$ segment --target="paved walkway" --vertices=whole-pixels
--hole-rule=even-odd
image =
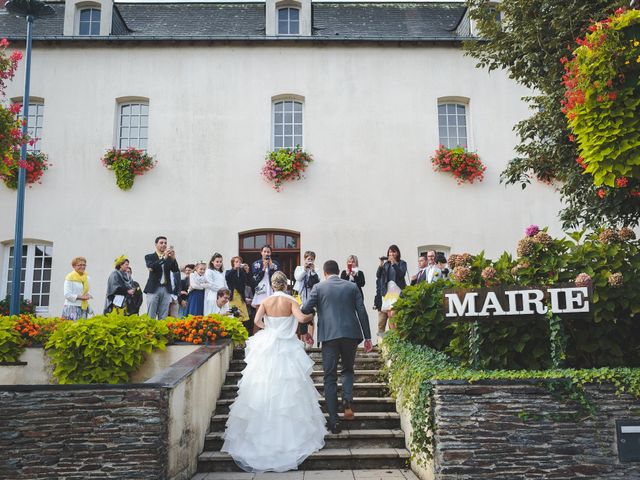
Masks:
[[[228,472],[200,473],[195,475],[192,480],[273,480],[418,480],[418,477],[410,470],[386,469],[382,470],[333,470],[311,471],[295,471],[283,473],[270,473],[256,474],[240,472]]]

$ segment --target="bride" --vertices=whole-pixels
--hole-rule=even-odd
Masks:
[[[224,436],[225,440],[221,451],[228,452],[242,469],[249,472],[284,471],[295,469],[310,455],[324,446],[325,419],[319,405],[319,394],[314,386],[311,375],[314,362],[305,352],[303,342],[296,338],[298,321],[305,322],[312,321],[313,315],[304,315],[294,298],[284,293],[288,282],[283,272],[275,272],[270,282],[275,293],[261,303],[255,317],[255,324],[263,329],[247,341],[245,352],[246,367],[243,371],[237,398],[231,407]]]

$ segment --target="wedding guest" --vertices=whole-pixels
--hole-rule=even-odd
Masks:
[[[85,319],[93,314],[88,303],[92,296],[89,292],[89,278],[86,272],[87,260],[83,257],[75,257],[71,263],[73,271],[66,275],[64,285],[64,295],[65,299],[61,316],[64,319],[72,320]]]
[[[187,306],[189,287],[190,274],[194,271],[195,265],[193,264],[186,264],[181,271],[180,288],[178,299],[179,307],[178,314],[178,318],[182,318],[186,317],[187,313]]]
[[[169,312],[169,308],[174,292],[174,288],[172,279],[173,273],[180,271],[175,256],[175,251],[171,248],[167,248],[167,238],[163,236],[158,236],[155,241],[156,251],[145,256],[145,264],[149,271],[149,276],[143,292],[147,295],[147,302],[148,316],[152,318],[163,319],[167,317]]]
[[[212,313],[215,314],[227,315],[230,311],[229,301],[231,293],[229,289],[225,287],[221,287],[216,293],[217,296]]]
[[[235,306],[238,310],[239,314],[238,318],[243,324],[249,321],[249,316],[245,299],[245,293],[246,287],[249,282],[248,275],[248,265],[244,264],[240,256],[235,256],[231,258],[231,266],[232,268],[226,271],[225,276],[226,283],[230,291],[230,308]]]
[[[402,289],[406,287],[407,265],[405,261],[401,259],[401,254],[397,245],[392,245],[388,248],[387,257],[380,257],[380,264],[376,273],[377,285],[376,306],[379,310],[378,315],[378,335],[383,335],[386,329],[387,321],[393,314],[392,307],[399,296]]]
[[[425,271],[426,275],[426,283],[432,283],[441,279],[442,273],[436,262],[436,252],[433,250],[429,250],[426,255],[427,261],[427,266]]]
[[[127,313],[129,316],[134,315],[139,315],[139,311],[142,305],[143,299],[143,293],[141,287],[139,283],[133,279],[132,269],[129,265],[128,272],[134,291],[127,305]]]
[[[411,285],[415,285],[426,281],[426,270],[428,263],[427,254],[423,252],[418,258],[418,272],[411,277]]]
[[[216,252],[211,258],[205,273],[205,277],[208,283],[208,285],[205,290],[204,309],[204,315],[208,315],[214,312],[217,299],[217,293],[220,288],[228,288],[226,282],[223,267],[223,258],[221,254]]]
[[[309,294],[313,286],[321,281],[315,269],[315,264],[316,254],[312,251],[306,251],[303,256],[303,265],[297,266],[294,272],[295,283],[294,290],[299,296],[300,300],[300,304],[304,304],[307,300]],[[306,338],[310,347],[313,343],[314,329],[313,322],[309,323],[299,324],[298,331],[299,338]]]
[[[441,274],[442,279],[446,279],[448,277],[449,271],[447,260],[443,252],[438,252],[436,255],[436,263],[438,267],[441,271],[442,276]]]
[[[261,304],[264,299],[270,296],[273,292],[271,285],[271,277],[275,272],[280,270],[280,264],[272,258],[272,249],[270,245],[264,245],[261,250],[261,259],[256,261],[252,264],[251,271],[254,288],[254,296],[251,304],[255,309]]]
[[[201,262],[194,265],[194,270],[191,274],[190,272],[187,307],[187,315],[201,316],[204,312],[205,298],[205,292],[209,285],[205,274],[206,268],[205,263]]]
[[[107,289],[104,310],[105,314],[114,311],[120,315],[128,315],[127,305],[135,292],[129,272],[129,261],[123,254],[114,260],[115,269],[110,275],[107,282]]]
[[[341,272],[340,277],[341,279],[350,281],[354,283],[358,286],[360,292],[362,295],[362,289],[365,284],[365,277],[363,272],[359,268],[359,264],[358,259],[356,255],[348,255],[346,263],[346,269]]]

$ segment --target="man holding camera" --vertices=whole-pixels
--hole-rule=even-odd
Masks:
[[[148,312],[148,316],[152,318],[163,319],[168,316],[169,306],[172,300],[172,295],[178,295],[179,291],[179,282],[175,281],[177,275],[179,279],[179,267],[175,257],[175,252],[172,247],[167,247],[167,238],[163,236],[158,236],[155,241],[156,251],[145,256],[145,263],[149,271],[149,277],[144,289],[146,295]]]
[[[251,305],[257,309],[264,299],[273,294],[270,281],[273,274],[281,269],[278,262],[271,258],[272,251],[271,246],[267,244],[262,247],[261,252],[261,260],[254,261],[251,267],[251,275],[255,286],[254,295]]]

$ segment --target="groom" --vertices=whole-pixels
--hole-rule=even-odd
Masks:
[[[321,343],[324,373],[324,394],[329,414],[329,428],[332,433],[340,433],[341,428],[338,422],[337,367],[340,358],[342,365],[342,394],[345,420],[353,420],[354,416],[352,407],[353,395],[354,365],[357,346],[365,337],[364,350],[369,353],[372,349],[371,336],[368,317],[362,296],[356,284],[339,278],[339,267],[336,261],[328,260],[323,266],[325,281],[314,285],[306,301],[301,309],[304,314],[312,314],[316,306],[318,315],[317,328],[318,343]]]

